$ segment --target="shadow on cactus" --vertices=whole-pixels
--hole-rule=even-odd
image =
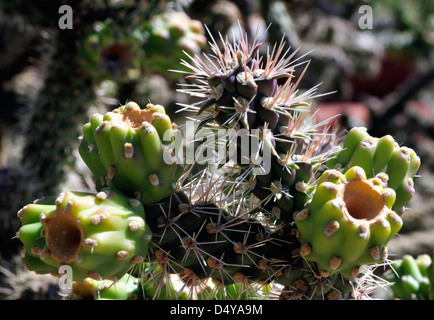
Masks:
[[[368,299],[377,284],[372,271],[379,263],[387,262],[387,244],[403,225],[400,215],[414,192],[414,178],[421,162],[413,150],[400,146],[389,136],[378,138],[370,137],[365,129],[354,128],[341,140],[343,134],[331,129],[328,120],[317,123],[311,100],[322,96],[316,86],[303,92],[298,86],[308,67],[295,52],[288,54],[283,41],[267,51],[265,57],[260,57],[261,42],[257,35],[251,44],[243,33],[238,41],[230,42],[222,37],[222,47],[213,38],[211,44],[214,55],[192,56],[182,62],[192,83],[181,92],[203,99],[197,103],[180,107],[192,113],[198,130],[205,127],[236,132],[230,139],[215,139],[207,143],[213,151],[232,150],[237,156],[223,161],[219,166],[195,166],[166,160],[176,158],[172,144],[181,128],[172,122],[161,105],[148,104],[144,109],[132,101],[103,115],[96,113],[84,127],[78,152],[96,178],[96,194],[65,193],[59,198],[48,198],[25,207],[19,212],[23,225],[18,235],[26,250],[24,259],[28,268],[39,273],[57,273],[59,265],[66,264],[74,268],[75,298],[105,299],[139,297],[157,299]],[[245,143],[237,138],[244,131],[250,137],[257,129],[257,138]],[[240,163],[243,148],[247,148],[248,163]],[[119,285],[119,296],[107,288]],[[252,157],[267,155],[258,163]],[[249,149],[258,144],[255,153]]]

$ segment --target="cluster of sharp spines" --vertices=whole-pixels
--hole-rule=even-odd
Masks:
[[[343,299],[356,298],[357,293],[352,284],[353,279],[349,279],[339,274],[329,275],[325,276],[318,271],[315,264],[306,260],[299,256],[290,267],[289,265],[284,271],[284,275],[280,278],[280,282],[284,287],[281,293],[280,300],[339,300]]]
[[[154,208],[146,207],[148,221],[154,221],[150,225],[154,235],[150,249],[154,256],[152,260],[158,261],[163,268],[169,272],[188,273],[191,277],[195,277],[199,280],[211,278],[225,285],[229,285],[242,279],[249,282],[258,280],[271,281],[286,262],[275,259],[278,255],[276,251],[282,244],[255,220],[228,215],[226,211],[218,207],[213,203],[200,201],[193,203],[183,194],[176,193],[164,202],[163,207],[159,208],[158,203]]]
[[[189,56],[190,60],[182,63],[192,71],[185,77],[194,80],[196,84],[189,84],[182,92],[203,98],[202,105],[198,104],[183,107],[197,113],[196,118],[202,125],[214,122],[224,128],[247,129],[250,133],[253,128],[261,130],[259,145],[262,151],[271,153],[273,171],[265,175],[251,175],[253,165],[244,165],[237,163],[241,168],[238,179],[244,179],[250,183],[252,192],[263,202],[265,211],[273,212],[274,217],[280,212],[302,207],[309,199],[315,182],[314,171],[335,155],[335,151],[326,149],[328,137],[333,135],[327,127],[328,120],[315,124],[314,114],[310,115],[310,100],[318,96],[316,86],[300,94],[297,88],[307,68],[308,62],[297,80],[293,82],[295,68],[306,63],[298,62],[303,56],[293,59],[297,51],[290,53],[284,50],[285,44],[283,40],[270,51],[268,48],[265,60],[258,54],[262,43],[256,36],[250,44],[246,35],[241,34],[240,41],[232,43],[220,35],[222,50],[212,35],[211,48],[215,55]],[[211,115],[200,119],[200,114],[208,110]],[[303,172],[311,170],[311,175],[307,178]],[[283,85],[278,84],[279,79],[284,79]],[[237,140],[227,142],[238,145]],[[256,165],[260,170],[264,168],[260,164]]]

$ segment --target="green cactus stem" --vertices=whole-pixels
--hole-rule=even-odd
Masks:
[[[95,83],[108,79],[112,79],[118,82],[125,82],[137,79],[142,71],[143,52],[140,47],[141,37],[139,32],[135,32],[121,26],[117,26],[112,20],[108,20],[96,22],[93,26],[89,27],[87,31],[83,36],[80,42],[80,61],[82,68],[85,68]]]
[[[247,283],[258,281],[270,282],[281,274],[280,270],[291,262],[287,258],[293,248],[298,247],[287,239],[284,241],[275,234],[266,229],[257,221],[248,218],[248,215],[235,215],[216,205],[215,201],[208,201],[204,199],[193,201],[184,192],[178,192],[158,203],[146,206],[147,220],[153,233],[153,239],[150,246],[151,260],[158,263],[163,273],[177,273],[183,275],[187,283],[200,281],[209,278],[225,286],[238,282]]]
[[[212,122],[225,129],[233,129],[238,132],[246,131],[253,136],[255,130],[260,131],[258,144],[260,149],[258,153],[271,153],[271,172],[266,171],[264,160],[258,164],[244,164],[237,160],[242,158],[241,154],[247,145],[234,139],[226,141],[229,149],[235,145],[237,150],[236,165],[241,168],[238,178],[252,183],[251,192],[262,201],[264,208],[270,218],[278,223],[292,223],[292,210],[305,204],[310,198],[311,187],[315,180],[314,171],[334,153],[330,139],[333,135],[328,130],[326,121],[317,123],[311,110],[310,100],[323,95],[317,93],[318,85],[300,94],[297,88],[307,68],[306,63],[296,63],[300,58],[292,60],[297,52],[289,54],[283,40],[268,51],[266,56],[260,58],[259,51],[261,46],[260,35],[256,34],[251,44],[240,28],[239,40],[233,43],[221,37],[221,45],[211,36],[211,47],[213,55],[204,55],[204,59],[198,56],[190,56],[183,63],[191,72],[185,77],[193,81],[182,92],[204,100],[185,108],[197,113],[196,117],[201,126]],[[301,71],[300,76],[295,80],[295,67],[304,64],[305,68]],[[252,167],[259,169],[260,173],[252,174]]]
[[[144,64],[146,72],[157,72],[171,79],[175,78],[179,78],[179,74],[171,71],[183,68],[180,62],[184,56],[184,52],[192,56],[199,54],[208,41],[204,35],[204,29],[200,21],[192,19],[185,13],[181,11],[169,11],[153,16],[139,27],[144,37],[142,47],[145,54]]]
[[[434,254],[431,258],[431,264],[428,265],[426,269],[426,276],[428,279],[430,283],[429,291],[431,300],[434,300]]]
[[[159,300],[187,300],[188,296],[186,293],[176,291],[171,283],[165,284],[160,288],[152,282],[151,282],[146,279],[137,278],[127,273],[120,279],[116,281],[106,280],[97,280],[90,278],[75,282],[73,286],[70,298],[74,300]]]

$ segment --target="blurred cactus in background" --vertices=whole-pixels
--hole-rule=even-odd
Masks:
[[[383,276],[389,282],[394,283],[391,287],[392,297],[403,300],[434,300],[433,293],[433,271],[432,258],[426,254],[416,256],[416,260],[412,255],[405,255],[402,260],[394,263],[390,266],[390,269],[385,272]]]
[[[431,179],[433,124],[431,85],[434,29],[431,5],[423,3],[350,1],[174,0],[82,0],[73,2],[36,0],[30,4],[25,1],[0,1],[0,259],[0,296],[9,299],[142,300],[324,300],[377,298],[387,288],[387,299],[432,299],[433,209]],[[423,243],[403,248],[398,235],[412,237],[413,226],[422,227]],[[373,28],[362,29],[359,23],[363,4],[373,9]],[[70,288],[56,288],[69,270],[72,274]]]

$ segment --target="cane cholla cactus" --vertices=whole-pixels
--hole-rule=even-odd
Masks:
[[[181,292],[177,292],[174,288],[172,283],[163,284],[160,289],[157,284],[146,279],[137,278],[127,273],[122,278],[115,281],[109,280],[97,280],[89,278],[74,282],[70,297],[71,299],[76,300],[148,300],[152,299],[167,300],[187,300],[188,297],[186,293]]]
[[[192,55],[197,54],[203,49],[206,44],[206,39],[203,26],[200,21],[191,19],[185,12],[179,11],[167,11],[152,17],[149,20],[145,20],[139,28],[144,36],[142,47],[145,55],[144,63],[146,71],[157,72],[169,78],[176,78],[180,76],[170,70],[181,68],[180,60],[184,55],[183,51]]]
[[[309,204],[302,210],[295,213],[295,222],[300,233],[301,253],[307,260],[316,262],[321,274],[327,275],[339,272],[348,277],[357,276],[362,265],[383,262],[387,257],[387,243],[400,229],[402,225],[402,220],[398,214],[391,210],[397,194],[392,189],[385,187],[387,181],[383,176],[367,179],[365,173],[361,167],[353,167],[343,174],[335,170],[327,170],[320,177],[313,197]]]
[[[192,189],[176,193],[158,203],[144,207],[153,233],[153,238],[150,248],[150,260],[157,262],[163,274],[183,274],[185,283],[198,283],[209,278],[224,286],[239,282],[247,286],[251,283],[260,281],[269,282],[281,275],[281,270],[288,264],[292,249],[296,249],[295,240],[291,243],[289,238],[284,240],[256,220],[249,217],[249,211],[244,210],[243,204],[239,204],[239,209],[227,210],[226,199],[220,199],[209,187],[203,192],[199,192],[194,195]]]
[[[393,208],[397,213],[401,214],[405,211],[405,206],[412,198],[415,192],[413,180],[422,162],[413,149],[403,146],[399,146],[392,136],[388,135],[378,138],[370,136],[365,127],[355,127],[350,130],[345,139],[342,149],[337,156],[327,162],[329,168],[337,167],[344,171],[354,166],[360,166],[365,172],[368,178],[370,178],[382,173],[387,175],[387,186],[396,192],[396,198]]]
[[[66,193],[64,198],[50,199],[19,211],[24,223],[18,235],[26,248],[25,260],[30,269],[40,273],[55,272],[59,263],[73,263],[75,280],[79,281],[90,277],[115,283],[125,276],[140,279],[142,291],[151,290],[153,298],[182,298],[184,289],[188,291],[188,298],[227,299],[259,298],[258,287],[283,286],[280,299],[335,299],[368,297],[376,280],[368,267],[385,261],[387,243],[400,229],[403,220],[394,210],[395,201],[400,198],[400,187],[404,182],[410,185],[418,166],[418,157],[408,149],[398,148],[386,138],[373,138],[360,145],[368,136],[365,130],[356,130],[349,133],[342,149],[337,148],[339,140],[326,121],[317,123],[309,101],[320,96],[317,86],[302,92],[298,87],[307,67],[294,53],[289,54],[283,41],[267,51],[264,59],[260,57],[261,41],[256,37],[251,44],[245,34],[231,43],[221,35],[222,50],[213,38],[211,44],[213,55],[188,55],[190,62],[182,62],[190,71],[186,77],[195,82],[180,91],[204,99],[197,104],[183,105],[184,109],[194,112],[193,118],[200,128],[208,127],[235,131],[257,136],[246,144],[251,148],[255,142],[259,145],[256,155],[270,154],[268,170],[266,160],[245,164],[226,160],[216,168],[186,167],[175,161],[177,155],[172,148],[178,128],[165,113],[164,106],[149,104],[143,109],[131,102],[103,115],[94,115],[84,127],[79,152],[96,179],[97,195],[86,195],[83,202],[80,194]],[[215,151],[235,146],[235,161],[243,157],[243,141],[235,135],[227,141],[216,139]],[[96,214],[106,199],[104,191],[107,186],[111,188],[110,193],[121,192],[107,207],[107,215]],[[131,297],[128,281],[119,283],[124,298]],[[115,228],[117,237],[98,237],[107,228]],[[54,231],[64,248],[60,248],[49,241]],[[173,279],[177,275],[182,287],[172,292]],[[64,237],[60,233],[69,225],[74,236]],[[115,223],[110,220],[118,215],[112,213],[124,213],[124,218]],[[371,141],[376,147],[374,152],[366,147]],[[304,65],[301,73],[296,78],[296,68]],[[128,249],[118,249],[124,243],[130,244]],[[94,242],[91,235],[96,235],[101,241]],[[378,173],[370,169],[378,166]],[[69,245],[71,237],[77,240]],[[137,222],[131,225],[130,218]]]
[[[287,122],[291,119],[290,114],[291,108],[306,104],[306,100],[313,97],[317,88],[315,87],[301,94],[297,95],[297,86],[302,77],[302,75],[295,84],[292,80],[295,69],[297,59],[292,60],[296,52],[288,56],[288,51],[284,52],[285,42],[281,42],[279,46],[273,48],[272,52],[267,54],[267,59],[264,63],[259,56],[259,49],[262,44],[256,37],[251,45],[246,35],[241,35],[240,41],[231,43],[221,37],[222,50],[213,37],[211,45],[213,55],[204,54],[202,59],[199,55],[189,56],[190,61],[183,60],[183,64],[192,72],[186,78],[196,80],[195,85],[182,91],[193,96],[204,98],[202,107],[191,106],[188,108],[199,113],[206,111],[209,120],[216,119],[219,124],[228,127],[238,124],[248,128],[262,126],[265,122],[269,123],[270,129],[274,129],[282,115],[282,121]],[[286,79],[284,86],[278,86],[278,81],[281,77]],[[259,123],[254,123],[257,117]]]

